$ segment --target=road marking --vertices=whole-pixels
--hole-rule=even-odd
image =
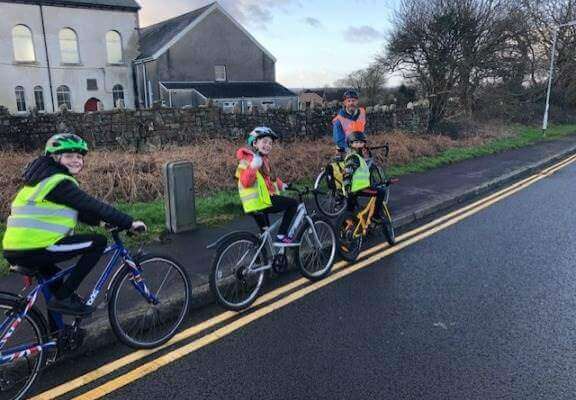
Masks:
[[[110,363],[102,366],[70,381],[48,390],[32,398],[32,400],[51,399],[61,396],[84,386],[144,358],[214,327],[242,314],[234,312],[227,311],[183,331],[178,334],[166,344],[156,349],[136,351]],[[404,241],[431,229],[443,223],[491,201],[516,192],[533,183],[576,161],[576,154],[536,174],[526,178],[488,196],[459,209],[451,212],[435,220],[397,237],[398,243],[393,249],[398,248]],[[306,278],[300,278],[288,284],[263,295],[255,302],[253,307],[245,312],[249,313],[253,311],[255,307],[268,302],[309,282]],[[361,252],[360,256],[361,260],[390,247],[387,243],[382,243]],[[345,261],[340,261],[333,266],[333,275],[349,265]]]
[[[128,372],[74,399],[89,400],[98,399],[119,389],[169,364],[227,336],[241,328],[308,295],[322,288],[355,272],[372,265],[380,260],[451,226],[526,188],[527,187],[575,161],[576,157],[571,157],[570,161],[560,163],[538,174],[532,179],[527,179],[511,190],[504,190],[500,196],[494,196],[489,200],[429,229],[411,237],[399,243],[393,247],[389,247],[347,268],[339,268],[337,272],[316,283],[312,283],[300,289],[237,320],[207,335]]]

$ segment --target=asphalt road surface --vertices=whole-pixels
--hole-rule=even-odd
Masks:
[[[164,367],[109,394],[106,399],[481,399],[576,399],[576,289],[576,165],[571,165],[554,174],[456,224],[281,308]]]

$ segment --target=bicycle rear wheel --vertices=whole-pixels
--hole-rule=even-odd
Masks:
[[[303,276],[312,281],[317,281],[327,276],[331,272],[336,252],[336,236],[330,222],[323,218],[319,217],[313,217],[314,230],[308,224],[304,224],[296,236],[296,240],[300,242],[300,246],[296,249],[296,260],[299,268]],[[314,233],[315,230],[320,246],[319,248]]]
[[[335,227],[338,246],[338,250],[343,259],[349,262],[352,262],[356,260],[361,250],[363,239],[362,234],[355,235],[354,233],[359,223],[358,217],[354,213],[347,211],[338,217]]]
[[[395,232],[389,208],[388,208],[387,204],[384,204],[383,207],[382,223],[383,231],[385,237],[390,246],[393,246],[396,242]]]
[[[188,312],[190,304],[191,284],[186,270],[171,258],[165,256],[147,255],[136,261],[140,268],[140,279],[135,279],[131,269],[126,265],[115,278],[111,286],[111,293],[108,308],[110,321],[114,332],[121,342],[131,347],[139,349],[147,349],[157,347],[165,343],[174,336]],[[144,294],[142,284],[148,289],[151,296]]]
[[[316,179],[314,187],[315,191],[314,195],[316,206],[321,213],[328,217],[336,217],[346,208],[346,199],[342,192],[338,187],[342,183],[338,183],[336,179],[325,169]]]
[[[46,348],[42,347],[48,341],[48,331],[44,317],[36,308],[32,308],[2,348],[2,355],[0,355],[0,399],[19,400],[25,396],[46,364]],[[0,332],[0,340],[5,336],[21,307],[12,296],[0,295],[0,326],[6,326],[3,332]]]
[[[258,255],[256,255],[261,242],[254,234],[247,232],[240,232],[230,236],[218,247],[211,270],[209,281],[211,290],[217,301],[223,308],[233,311],[239,311],[249,307],[256,299],[263,285],[265,270],[260,268],[270,263],[264,246]],[[247,270],[255,257],[253,268],[261,270],[255,272]]]

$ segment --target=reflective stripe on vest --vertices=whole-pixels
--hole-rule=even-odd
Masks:
[[[356,157],[359,159],[360,165],[353,174],[351,191],[354,193],[370,187],[370,171],[368,166],[364,158],[357,154],[350,154],[349,157]]]
[[[7,228],[3,240],[3,247],[8,250],[22,250],[46,248],[54,244],[72,232],[77,223],[78,212],[72,208],[46,200],[46,196],[62,181],[68,180],[77,185],[76,179],[64,174],[55,174],[41,181],[35,186],[25,186],[18,193],[12,203],[11,212],[7,222]]]
[[[333,119],[333,123],[337,121],[340,121],[343,130],[346,136],[347,136],[354,132],[364,132],[366,123],[366,113],[364,109],[360,107],[359,111],[359,115],[356,121],[347,118],[339,114]]]

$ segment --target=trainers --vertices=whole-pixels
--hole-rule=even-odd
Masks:
[[[287,236],[283,235],[277,235],[276,239],[274,242],[274,246],[277,247],[289,247],[298,246],[298,243],[294,243],[293,239]]]
[[[48,302],[47,307],[50,311],[58,312],[63,314],[79,316],[86,316],[92,314],[94,310],[94,308],[85,304],[82,299],[77,294],[73,293],[72,295],[64,299],[58,299],[54,297]]]

